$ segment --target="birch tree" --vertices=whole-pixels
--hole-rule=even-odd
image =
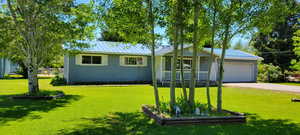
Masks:
[[[148,11],[149,17],[149,21],[151,37],[150,46],[151,44],[151,53],[152,69],[152,83],[154,91],[154,95],[155,99],[156,107],[158,110],[159,112],[160,105],[158,89],[157,85],[156,70],[156,66],[155,68],[156,63],[155,58],[155,47],[156,49],[155,42],[155,30],[154,32],[155,27],[155,23],[153,9],[153,2],[152,0],[148,0],[148,7],[149,13]]]
[[[197,57],[199,42],[198,37],[199,39],[198,30],[198,26],[200,10],[200,2],[198,0],[194,0],[193,3],[194,8],[194,12],[193,35],[193,44],[192,48],[193,48],[192,60],[191,75],[190,82],[189,99],[189,103],[192,107],[194,105],[195,99],[195,93],[196,75],[197,71],[196,70],[197,65],[196,64],[198,60]]]
[[[78,47],[87,46],[77,42],[79,40],[88,38],[92,38],[93,25],[88,24],[93,21],[93,15],[91,14],[92,10],[87,4],[74,5],[73,1],[61,1],[57,0],[49,1],[15,0],[7,0],[7,9],[3,11],[8,11],[10,18],[7,22],[12,25],[14,29],[7,31],[16,31],[16,44],[10,46],[7,48],[14,48],[23,59],[23,62],[28,70],[28,86],[29,94],[35,94],[39,92],[38,77],[37,78],[38,68],[46,62],[46,60],[54,56],[64,50],[63,45],[71,47]]]
[[[184,64],[183,60],[184,56],[184,48],[185,36],[184,32],[186,27],[186,22],[188,15],[187,17],[188,11],[187,13],[188,3],[186,0],[182,0],[182,4],[184,4],[179,7],[179,11],[182,11],[179,14],[179,34],[180,52],[180,75],[181,85],[183,92],[183,96],[186,101],[188,101],[188,96],[187,92],[185,79],[184,74]],[[184,16],[185,15],[187,16]]]
[[[207,12],[213,16],[207,15],[210,16],[211,22],[211,38],[210,43],[211,47],[208,66],[208,71],[206,83],[206,94],[208,107],[209,111],[211,111],[212,105],[211,106],[210,91],[210,84],[211,76],[212,64],[214,56],[214,54],[215,39],[217,24],[216,20],[217,12],[217,2],[219,1],[214,0],[210,0],[208,4],[211,12]]]
[[[238,1],[234,0],[225,0],[221,2],[219,2],[220,4],[217,11],[218,11],[219,16],[218,17],[218,21],[220,21],[220,29],[218,35],[219,37],[222,41],[221,45],[222,49],[222,51],[219,64],[218,77],[217,84],[218,82],[217,101],[217,109],[220,113],[222,110],[222,86],[224,73],[224,59],[226,54],[226,50],[229,46],[228,45],[231,40],[235,35],[244,33],[254,31],[254,28],[259,28],[258,23],[263,24],[258,22],[264,22],[265,12],[269,10],[268,6],[270,5],[270,1],[252,0],[251,1],[247,0],[242,0]],[[274,14],[268,14],[273,17],[274,17]]]
[[[173,21],[171,21],[172,29],[171,28],[172,33],[172,37],[173,53],[171,70],[171,74],[170,91],[170,106],[171,110],[173,110],[176,103],[176,96],[175,92],[177,81],[177,74],[176,76],[177,68],[178,55],[179,35],[179,24],[178,24],[180,20],[180,12],[179,10],[181,5],[181,0],[176,0],[178,1],[173,1],[172,5],[171,6],[173,7],[171,11],[171,17]]]

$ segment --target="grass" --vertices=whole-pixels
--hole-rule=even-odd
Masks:
[[[276,84],[289,85],[296,86],[300,86],[300,82],[286,82],[284,83],[278,83]]]
[[[289,100],[294,97],[300,98],[300,95],[293,93],[276,92],[264,90],[225,87],[223,93],[224,108],[229,110],[247,113],[249,118],[247,124],[237,125],[208,125],[186,126],[176,126],[162,127],[157,125],[151,120],[140,113],[140,108],[142,104],[153,104],[154,100],[152,87],[147,85],[113,86],[64,86],[54,87],[49,85],[50,79],[40,79],[40,86],[42,90],[49,91],[62,91],[69,96],[61,99],[49,101],[13,100],[9,98],[12,95],[21,94],[27,91],[27,81],[22,79],[12,79],[8,80],[0,80],[0,133],[4,135],[96,135],[94,134],[104,135],[108,134],[119,135],[127,134],[134,135],[139,134],[160,135],[186,134],[187,135],[201,134],[208,135],[300,135],[300,119],[299,115],[300,109],[300,103],[293,103]],[[200,101],[205,102],[205,88],[198,88],[196,97],[200,99]],[[169,88],[159,88],[160,94],[166,102],[168,98],[169,93]],[[212,99],[215,103],[216,97],[216,88],[212,88]],[[177,89],[177,95],[181,89]]]

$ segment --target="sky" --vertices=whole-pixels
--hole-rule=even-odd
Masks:
[[[231,41],[231,44],[234,45],[238,42],[241,41],[242,45],[248,45],[248,44],[250,40],[250,38],[245,35],[236,35],[238,36],[233,37]],[[165,29],[157,27],[155,28],[155,32],[162,35],[165,34]],[[89,0],[77,0],[78,3],[84,3],[88,1]],[[165,45],[169,43],[168,42],[167,40],[162,40],[164,41],[160,41],[161,43]]]
[[[231,45],[235,45],[237,42],[241,41],[242,45],[248,45],[248,44],[250,40],[249,36],[245,35],[236,35],[236,36],[232,38],[231,43]],[[163,34],[165,33],[165,30],[162,28],[156,28],[155,31],[156,33]],[[75,0],[79,3],[84,3],[88,1],[89,0]],[[167,40],[164,40],[160,42],[164,43],[162,44],[167,44]],[[0,2],[4,3],[6,0],[0,0]],[[300,2],[300,0],[296,0],[299,2]]]
[[[233,46],[238,42],[240,41],[243,46],[247,46],[250,40],[251,40],[249,36],[250,35],[237,35],[233,37],[231,41],[231,45]],[[156,27],[155,32],[156,33],[162,35],[166,34],[165,33],[165,29],[158,27]],[[168,42],[169,41],[165,40],[160,42],[164,45],[168,44]]]

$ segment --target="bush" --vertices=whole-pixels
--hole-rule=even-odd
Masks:
[[[65,79],[64,78],[57,75],[51,80],[50,84],[54,86],[60,86],[68,84],[67,83]]]
[[[277,82],[282,81],[284,80],[284,76],[282,72],[281,73],[281,68],[279,66],[275,66],[272,64],[259,64],[258,69],[258,78],[257,76],[258,81],[267,82]]]
[[[176,107],[177,105],[180,109],[181,113],[181,115],[186,116],[194,115],[196,107],[197,108],[199,108],[202,114],[207,114],[209,112],[207,104],[203,104],[198,101],[195,101],[195,102],[194,106],[190,106],[188,102],[182,97],[178,97],[176,100]],[[169,102],[163,101],[161,101],[160,104],[160,111],[163,113],[171,114],[172,115],[176,115],[171,113],[170,105]]]

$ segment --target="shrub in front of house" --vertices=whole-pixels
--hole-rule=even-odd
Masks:
[[[284,80],[284,76],[282,72],[281,73],[281,68],[279,66],[275,66],[272,64],[259,64],[258,67],[258,74],[257,79],[258,81],[267,82],[277,82],[282,81]]]
[[[57,75],[51,80],[50,84],[54,86],[60,86],[68,84],[67,83],[65,79],[64,78]]]
[[[189,105],[188,101],[187,101],[182,97],[178,97],[176,100],[176,108],[174,108],[175,112],[176,110],[177,107],[180,111],[180,117],[186,117],[191,116],[189,117],[196,116],[212,116],[217,115],[215,116],[222,115],[222,116],[225,114],[221,113],[217,113],[216,110],[210,111],[208,109],[208,105],[206,104],[200,103],[199,101],[195,101],[194,105],[192,106]],[[169,101],[161,101],[160,104],[160,108],[159,108],[163,116],[164,115],[166,117],[178,117],[174,111],[174,113],[171,113],[170,105]],[[195,110],[199,109],[199,114],[196,113]],[[152,109],[154,110],[157,109],[153,107]]]

